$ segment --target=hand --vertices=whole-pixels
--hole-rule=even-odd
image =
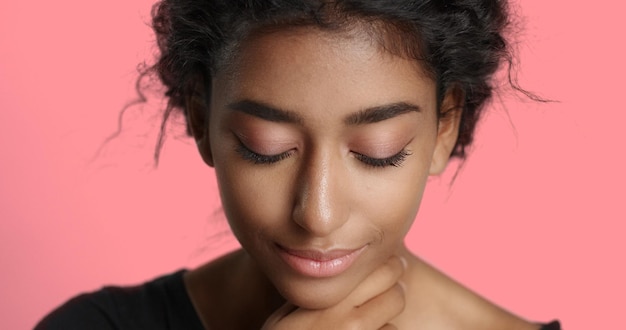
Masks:
[[[339,330],[356,329],[362,330],[373,329],[381,329],[388,330],[397,328],[389,322],[403,311],[405,306],[405,294],[404,289],[399,280],[404,272],[406,263],[399,258],[394,256],[375,270],[354,289],[346,298],[336,305],[326,309],[316,310],[306,310],[293,305],[288,302],[271,315],[266,321],[262,330],[322,329],[335,329]]]

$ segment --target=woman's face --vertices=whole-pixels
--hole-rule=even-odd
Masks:
[[[256,37],[242,44],[234,71],[214,77],[208,123],[199,125],[195,133],[203,157],[216,170],[223,206],[233,232],[244,248],[285,298],[300,307],[321,308],[335,304],[346,296],[378,265],[403,249],[403,240],[417,212],[428,175],[443,170],[456,137],[455,121],[437,122],[435,83],[424,75],[417,63],[385,52],[365,36],[332,34],[304,28],[295,31],[274,33]]]

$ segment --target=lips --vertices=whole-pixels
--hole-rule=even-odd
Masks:
[[[339,275],[348,269],[352,264],[365,249],[368,246],[366,245],[357,249],[338,249],[326,251],[310,250],[299,250],[287,248],[277,245],[278,254],[285,263],[298,273],[307,277],[322,278],[331,277]]]

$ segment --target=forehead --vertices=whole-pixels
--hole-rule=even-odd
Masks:
[[[417,61],[394,55],[384,50],[366,33],[357,31],[343,32],[329,32],[304,27],[286,31],[282,30],[253,36],[241,44],[230,70],[226,70],[216,76],[214,86],[218,89],[217,94],[231,102],[241,99],[251,99],[271,104],[312,116],[324,116],[344,113],[392,102],[404,102],[415,103],[423,109],[434,109],[436,104],[434,82],[424,71]]]

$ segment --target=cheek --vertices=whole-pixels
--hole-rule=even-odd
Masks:
[[[284,219],[287,202],[283,197],[284,186],[287,179],[276,180],[275,176],[269,171],[252,170],[257,165],[252,165],[249,161],[243,160],[236,151],[237,143],[218,118],[212,118],[211,137],[211,147],[216,175],[223,208],[232,229],[236,236],[245,235],[249,232],[258,232],[265,226],[270,226],[274,222],[278,223],[280,219]]]
[[[416,217],[428,177],[428,172],[431,156],[429,151],[419,152],[414,150],[412,154],[402,167],[389,169],[388,171],[396,171],[392,175],[384,176],[373,176],[368,180],[362,180],[362,184],[356,191],[361,191],[359,203],[361,207],[361,217],[366,219],[382,233],[384,237],[397,239],[406,235]]]
[[[249,164],[240,160],[230,159],[226,156],[218,158],[226,161],[217,162],[215,167],[224,211],[233,231],[237,237],[258,232],[266,232],[270,227],[274,231],[280,231],[280,226],[285,223],[284,219],[289,218],[290,203],[287,197],[288,195],[289,177],[282,173],[279,180],[272,172],[251,170]]]
[[[404,236],[410,228],[417,214],[421,201],[423,195],[425,178],[422,176],[408,176],[406,181],[396,184],[384,190],[381,189],[380,194],[386,194],[376,199],[370,204],[372,208],[371,214],[378,214],[381,222],[389,232],[387,234],[395,234]]]

